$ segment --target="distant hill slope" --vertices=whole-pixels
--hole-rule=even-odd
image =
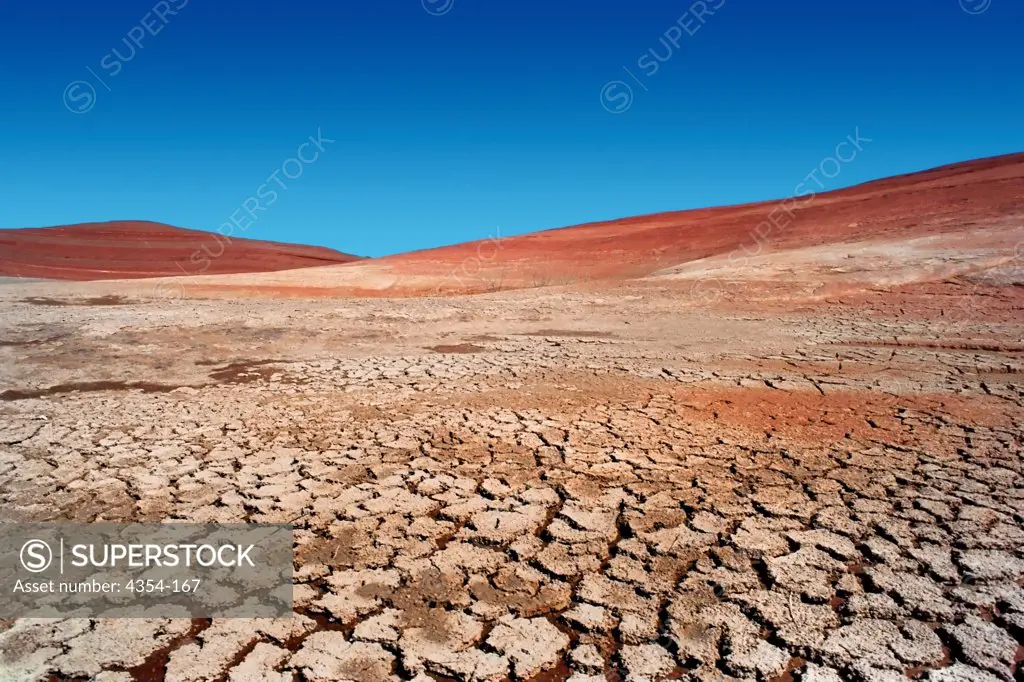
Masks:
[[[958,163],[915,173],[878,180],[840,190],[766,202],[653,214],[510,236],[494,234],[488,239],[309,270],[192,278],[185,289],[196,295],[339,296],[409,296],[466,294],[538,286],[637,279],[706,259],[723,258],[727,265],[752,267],[772,254],[829,245],[876,243],[897,255],[899,244],[932,237],[931,248],[953,249],[953,253],[934,257],[957,263],[957,251],[966,257],[985,242],[984,252],[1012,258],[1024,237],[1024,153]],[[979,233],[991,229],[999,230],[998,246]],[[926,260],[934,256],[920,251],[921,242],[915,242],[914,258]],[[856,267],[860,261],[845,259],[843,267]],[[891,267],[872,260],[879,267]]]
[[[203,271],[189,259],[208,257],[194,250],[203,243],[215,254],[220,248],[215,235],[143,223],[121,223],[105,225],[150,225],[145,229],[114,229],[102,239],[104,225],[36,230],[0,231],[0,275],[102,279],[165,275],[178,278],[169,286],[190,296],[418,296],[466,294],[551,285],[632,280],[655,275],[684,276],[705,259],[724,259],[725,267],[751,269],[785,251],[804,250],[802,258],[843,259],[839,269],[866,267],[886,269],[899,266],[900,245],[914,245],[906,257],[915,259],[917,273],[902,273],[899,278],[948,276],[977,265],[976,258],[1018,258],[1024,251],[1024,153],[958,163],[829,192],[765,202],[653,214],[510,236],[495,233],[483,240],[371,259],[361,259],[325,249],[236,240]],[[817,247],[857,243],[893,255],[891,260],[812,250]],[[936,259],[952,267],[929,267],[927,261]]]
[[[460,281],[485,285],[481,278],[510,284],[509,278],[529,285],[531,279],[549,283],[595,278],[627,278],[645,275],[657,270],[742,249],[741,254],[806,247],[831,243],[883,239],[904,239],[959,231],[1024,211],[1024,152],[954,164],[915,173],[882,179],[839,190],[756,203],[644,215],[505,237],[498,242],[487,240],[389,256],[365,263],[366,268],[391,268],[395,273],[449,275],[454,266],[456,273],[443,288],[459,289]],[[802,191],[818,189],[811,180]]]
[[[146,221],[113,221],[43,228],[0,229],[0,276],[76,280],[124,279],[168,276],[265,272],[347,263],[361,258],[325,248],[247,239],[235,236],[226,238],[214,233],[180,228]]]

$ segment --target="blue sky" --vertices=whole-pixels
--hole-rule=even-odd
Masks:
[[[246,0],[111,0],[95,3],[38,1],[0,5],[2,124],[0,128],[0,227],[27,227],[113,219],[144,219],[214,231],[264,186],[256,221],[245,221],[244,236],[321,245],[370,256],[616,217],[785,196],[856,128],[874,142],[830,182],[830,188],[965,159],[1024,150],[1023,4],[1017,0],[794,0],[781,4],[755,0],[558,2],[551,0],[396,0],[309,2]],[[318,133],[335,142],[297,148]],[[285,163],[299,153],[314,161]]]

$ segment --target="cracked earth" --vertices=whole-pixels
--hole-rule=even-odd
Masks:
[[[576,682],[686,680],[1019,682],[1024,679],[1024,354],[1021,286],[915,285],[794,304],[770,297],[701,308],[670,282],[639,282],[599,291],[549,290],[499,293],[462,299],[290,301],[158,301],[130,298],[77,299],[67,289],[29,298],[11,284],[0,291],[0,517],[4,521],[282,522],[295,524],[294,618],[257,620],[0,620],[0,680],[374,682],[387,680]]]

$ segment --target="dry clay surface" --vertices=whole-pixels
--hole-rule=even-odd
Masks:
[[[0,286],[0,515],[3,521],[84,521],[286,522],[295,524],[295,617],[263,620],[21,620],[0,622],[0,680],[142,681],[550,681],[771,680],[896,682],[910,678],[949,682],[1021,681],[1024,634],[1024,352],[1020,284],[940,283],[799,304],[743,305],[733,291],[713,309],[700,306],[689,285],[669,276],[601,291],[541,290],[413,300],[157,300],[79,296],[71,285],[44,298],[24,296],[18,285]]]

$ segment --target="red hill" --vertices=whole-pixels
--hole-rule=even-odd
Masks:
[[[359,257],[324,248],[232,237],[145,221],[113,221],[42,228],[0,229],[0,276],[77,280],[123,279],[181,275],[220,274],[278,271],[351,262]]]

